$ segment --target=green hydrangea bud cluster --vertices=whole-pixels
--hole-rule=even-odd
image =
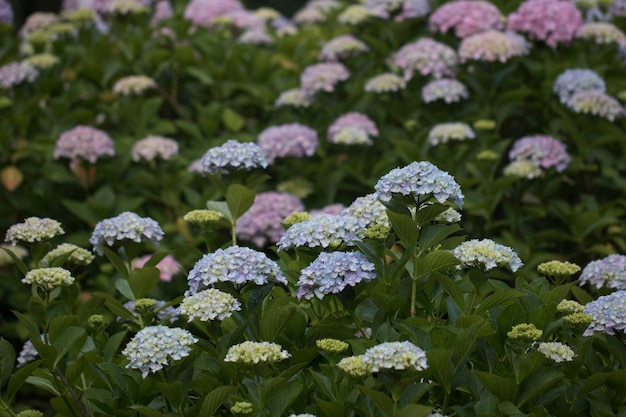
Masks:
[[[341,370],[345,372],[349,375],[355,377],[363,377],[372,373],[370,366],[364,363],[363,359],[363,355],[357,355],[359,356],[354,356],[343,358],[337,365]]]
[[[593,317],[591,315],[581,312],[577,312],[564,316],[563,319],[566,324],[574,326],[587,326],[593,321]]]
[[[310,219],[311,215],[307,212],[293,212],[282,221],[283,226],[287,229],[288,228],[297,223],[299,223],[307,220]]]
[[[388,237],[392,227],[381,224],[373,224],[365,230],[365,237],[370,239],[379,240],[383,240]]]
[[[584,311],[584,306],[576,301],[570,300],[561,300],[557,306],[557,310],[559,313],[566,314],[580,313]]]
[[[545,262],[538,265],[537,270],[539,273],[545,276],[558,278],[570,276],[580,272],[581,268],[577,265],[569,262],[555,261],[548,261],[550,262]]]
[[[253,407],[252,403],[248,402],[239,401],[234,403],[230,410],[233,414],[249,414],[253,413]]]
[[[203,226],[208,226],[214,224],[219,221],[223,218],[222,214],[214,210],[192,210],[183,216],[184,220],[190,223],[197,224]]]
[[[316,341],[316,345],[319,349],[333,353],[340,353],[345,351],[349,348],[349,344],[340,340],[328,338],[324,338],[326,339],[321,339]]]
[[[538,330],[534,324],[524,323],[513,326],[512,330],[507,333],[507,336],[511,339],[519,341],[535,341],[541,338],[543,331],[539,329]]]

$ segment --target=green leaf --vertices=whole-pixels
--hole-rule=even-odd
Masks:
[[[126,330],[123,330],[109,337],[109,338],[103,348],[102,354],[105,362],[110,362],[118,351],[121,344],[126,336],[127,332]]]
[[[203,84],[207,86],[214,84],[214,79],[210,75],[209,71],[205,69],[193,67],[190,67],[185,70],[188,74],[195,78]]]
[[[454,370],[452,361],[453,353],[450,349],[433,349],[427,352],[427,358],[430,370],[436,379],[444,388],[450,394],[451,390],[452,379],[454,375]]]
[[[71,213],[78,218],[91,225],[94,225],[99,222],[100,218],[87,204],[72,200],[66,199],[62,199],[61,201],[63,205]]]
[[[44,390],[56,396],[62,396],[58,391],[54,385],[50,380],[37,376],[32,375],[27,377],[25,382],[35,386]]]
[[[206,205],[207,209],[216,211],[220,213],[230,222],[233,220],[233,215],[230,210],[228,205],[226,202],[218,201],[207,201]]]
[[[150,417],[164,417],[165,415],[153,409],[146,406],[138,405],[133,405],[129,407],[129,408],[137,411],[139,414],[144,415]]]
[[[37,360],[21,367],[12,375],[8,383],[7,388],[7,395],[9,399],[8,403],[11,403],[13,396],[17,393],[24,383],[28,377],[32,374],[34,370],[38,368],[43,361],[41,360]]]
[[[4,339],[0,337],[0,389],[3,388],[10,378],[13,371],[15,365],[16,357],[14,349],[11,343]]]
[[[293,313],[294,307],[292,304],[282,305],[277,305],[277,303],[273,303],[271,308],[264,312],[260,319],[259,328],[260,334],[263,340],[275,340],[279,333],[288,323]]]
[[[405,407],[395,414],[395,417],[427,417],[433,412],[433,408],[428,406],[417,404],[410,404]]]
[[[346,413],[345,412],[345,404],[337,401],[325,401],[320,399],[314,395],[314,399],[316,403],[326,417],[345,417]]]
[[[136,319],[131,312],[119,301],[111,296],[111,295],[100,292],[95,292],[93,295],[104,300],[105,304],[110,311],[116,316],[127,319],[133,321]]]
[[[516,290],[501,290],[489,296],[484,300],[475,308],[475,313],[479,313],[490,309],[494,307],[507,304],[511,302],[516,298],[522,297],[524,295],[522,293]]]
[[[221,119],[224,124],[226,128],[233,132],[237,132],[241,130],[245,123],[245,119],[240,115],[236,112],[230,108],[227,108],[222,112]]]
[[[516,398],[518,386],[514,378],[505,378],[488,372],[480,371],[474,371],[474,373],[485,388],[488,390],[501,400],[507,401],[511,401]]]
[[[444,290],[454,301],[461,310],[464,310],[465,306],[464,299],[463,295],[454,281],[447,276],[442,274],[433,274],[433,275]]]
[[[375,405],[379,408],[385,417],[393,417],[394,411],[394,407],[392,399],[382,392],[373,390],[364,386],[359,385],[356,387],[371,400],[373,401]]]
[[[438,245],[448,237],[462,229],[458,224],[445,225],[443,224],[436,224],[434,225],[425,226],[421,231],[418,243],[418,247],[423,251]]]
[[[415,269],[415,274],[416,278],[427,275],[434,272],[451,268],[459,264],[460,262],[452,253],[446,250],[436,250],[426,254],[425,256],[418,258],[414,267]]]
[[[84,337],[86,337],[85,329],[77,326],[73,326],[66,329],[56,340],[53,346],[57,351],[57,355],[54,362],[55,367],[61,359],[71,350],[74,345],[80,343],[84,343]]]
[[[198,415],[198,417],[211,417],[225,401],[228,397],[236,392],[236,387],[228,386],[222,386],[213,390],[206,395],[202,403],[202,406]]]
[[[142,298],[157,285],[160,279],[160,270],[155,267],[144,267],[137,269],[133,269],[129,278],[129,284],[135,298],[136,299]]]
[[[115,281],[115,288],[126,298],[130,300],[134,299],[133,293],[130,287],[128,280],[121,278],[117,278]]]
[[[591,375],[585,379],[580,389],[579,395],[583,396],[592,391],[604,385],[608,375],[608,373],[597,373]]]
[[[396,213],[390,210],[386,210],[394,231],[400,240],[408,247],[415,245],[417,243],[419,236],[419,230],[415,222],[410,216]]]
[[[25,275],[29,272],[29,269],[21,259],[14,254],[11,250],[7,248],[1,247],[0,249],[4,250],[11,258],[16,265],[17,265],[21,273]]]
[[[293,403],[304,388],[302,383],[295,381],[286,381],[271,391],[267,398],[267,406],[270,416],[281,416],[292,403]]]
[[[237,220],[242,215],[251,207],[254,202],[256,194],[254,191],[240,184],[233,184],[228,187],[226,195],[226,200],[230,211],[232,215],[233,220]]]
[[[123,259],[116,253],[110,249],[104,246],[103,250],[105,255],[109,260],[115,268],[124,278],[128,279],[129,275],[129,271],[127,266]]]

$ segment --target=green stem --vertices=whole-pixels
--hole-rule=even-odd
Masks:
[[[417,289],[417,279],[416,279],[412,277],[411,301],[411,306],[410,313],[411,317],[416,317],[416,305],[417,301],[416,297]]]
[[[231,223],[231,238],[233,243],[233,247],[237,245],[236,228],[236,219],[233,219]]]
[[[5,401],[1,398],[0,399],[0,411],[1,411],[10,417],[16,417],[16,415]]]

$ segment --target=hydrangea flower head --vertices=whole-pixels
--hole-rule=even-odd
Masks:
[[[160,276],[160,280],[166,282],[171,282],[173,275],[181,271],[182,267],[180,263],[171,255],[167,255],[162,259],[155,265],[158,270],[159,268]],[[147,261],[151,259],[152,255],[145,255],[140,257],[133,260],[131,265],[135,268],[142,268]]]
[[[266,168],[269,164],[262,150],[257,144],[249,142],[243,143],[232,139],[225,142],[223,145],[209,149],[203,156],[201,160],[203,173],[214,175],[218,173],[227,174],[233,171],[240,170],[250,170],[261,167]]]
[[[290,353],[282,348],[279,344],[267,342],[257,342],[247,341],[230,347],[224,360],[226,362],[234,362],[248,364],[268,363],[277,362],[291,357]]]
[[[365,230],[360,226],[357,217],[346,215],[318,214],[320,215],[313,215],[307,220],[295,224],[288,228],[277,244],[280,251],[296,247],[317,247],[326,248],[343,243],[347,245],[353,245],[355,241],[361,241]]]
[[[142,160],[151,161],[158,158],[164,160],[168,160],[172,157],[178,154],[179,147],[177,141],[169,138],[158,136],[149,136],[136,142],[135,143],[132,148],[131,153],[133,161],[137,162]]]
[[[60,267],[46,267],[44,268],[39,268],[28,271],[26,275],[22,280],[22,283],[36,285],[47,290],[51,290],[57,287],[70,285],[74,282],[74,278],[68,270]]]
[[[232,14],[243,10],[242,4],[237,0],[192,0],[187,5],[184,11],[183,16],[185,19],[191,21],[195,26],[199,26],[207,28],[213,28],[216,19],[227,17]]]
[[[305,93],[302,89],[298,88],[294,88],[285,91],[280,94],[275,103],[275,107],[290,106],[300,108],[306,108],[313,104],[313,97]]]
[[[458,57],[456,51],[450,47],[442,43],[429,38],[422,38],[417,41],[405,45],[392,55],[391,59],[392,63],[403,71],[405,80],[412,78],[414,73],[418,73],[423,76],[431,76],[438,78],[455,75],[455,69],[458,62]]]
[[[402,342],[388,342],[377,345],[367,349],[363,356],[363,363],[373,372],[378,372],[384,369],[393,369],[398,370],[413,369],[419,371],[427,369],[428,365],[425,352],[420,348],[408,341]]]
[[[626,45],[626,36],[623,31],[613,24],[608,22],[587,22],[581,26],[576,36],[581,39],[590,40],[597,44],[607,44],[614,43],[618,45]]]
[[[124,212],[117,216],[103,220],[97,223],[89,240],[98,254],[102,256],[104,252],[104,246],[114,246],[116,243],[126,241],[140,242],[149,241],[156,245],[163,239],[164,232],[156,221],[148,217],[143,218],[132,212]]]
[[[486,271],[493,269],[499,266],[505,266],[514,272],[524,265],[518,255],[509,247],[497,243],[489,239],[478,240],[477,238],[464,242],[452,250],[452,254],[466,266],[481,266]]]
[[[172,6],[169,0],[158,0],[154,5],[154,11],[150,22],[151,26],[156,26],[160,23],[174,16],[174,11]]]
[[[557,311],[563,314],[567,314],[584,313],[585,306],[577,302],[578,301],[564,299],[560,301],[557,305]]]
[[[475,34],[463,39],[459,47],[459,57],[461,62],[471,61],[470,60],[490,62],[506,62],[516,56],[526,55],[530,48],[529,43],[520,35],[510,32],[502,32],[491,30],[489,31]]]
[[[464,198],[459,185],[450,174],[440,169],[428,161],[423,161],[419,162],[414,162],[402,168],[396,168],[392,170],[387,174],[380,178],[375,187],[377,198],[382,201],[390,201],[394,195],[410,196],[414,198],[428,197],[433,196],[440,204],[449,201],[455,204],[459,207],[462,207]]]
[[[319,349],[333,353],[341,353],[345,351],[349,348],[349,344],[340,340],[336,339],[325,338],[323,339],[316,340],[316,345]]]
[[[543,335],[543,331],[537,328],[534,324],[530,323],[523,323],[513,326],[512,329],[506,335],[511,339],[519,341],[535,341],[540,339]]]
[[[375,194],[369,194],[364,196],[356,198],[352,204],[341,211],[341,214],[348,215],[356,217],[361,227],[368,228],[375,225],[379,225],[387,227],[391,226],[386,210],[386,208],[379,200]]]
[[[350,75],[349,71],[343,64],[336,62],[329,62],[327,63],[321,63],[313,64],[305,68],[300,76],[300,80],[302,91],[308,95],[312,95],[320,91],[333,92],[337,84],[348,79]]]
[[[201,321],[222,320],[231,316],[233,312],[241,310],[241,303],[231,295],[213,288],[210,288],[185,297],[182,301],[179,307],[180,313],[188,316],[190,322],[196,319]]]
[[[232,246],[225,249],[219,249],[213,253],[204,255],[194,266],[188,275],[189,289],[186,295],[193,294],[218,282],[230,282],[234,284],[243,284],[251,282],[257,285],[263,285],[271,281],[287,285],[287,281],[277,264],[262,253],[246,247]]]
[[[347,7],[341,12],[337,18],[337,22],[350,25],[357,25],[368,19],[372,15],[368,9],[364,5],[360,4],[354,4]]]
[[[38,77],[39,73],[35,67],[25,62],[13,62],[0,66],[0,88],[8,89],[14,86],[24,83],[31,83]]]
[[[541,263],[537,267],[537,271],[541,274],[545,276],[554,277],[568,277],[577,273],[582,269],[577,265],[569,262],[555,261],[549,261]]]
[[[430,103],[439,100],[441,100],[448,104],[454,102],[458,102],[469,97],[469,93],[467,87],[462,83],[455,79],[446,79],[445,78],[431,81],[422,87],[422,98],[425,103]]]
[[[431,8],[430,4],[428,0],[404,0],[401,11],[394,19],[396,21],[402,21],[414,18],[422,17],[428,15],[430,12]]]
[[[565,144],[550,136],[544,135],[535,135],[521,138],[516,141],[509,153],[509,157],[511,161],[519,161],[526,160],[531,162],[538,167],[544,169],[554,168],[559,172],[564,171],[570,163],[571,159],[566,150]]]
[[[187,213],[183,216],[183,220],[184,220],[190,223],[197,224],[203,226],[209,226],[214,224],[218,222],[225,217],[220,212],[213,210],[203,209],[201,210],[193,210]]]
[[[89,265],[95,257],[92,253],[76,245],[68,243],[63,243],[47,253],[41,260],[41,264],[46,267],[51,265],[56,258],[69,254],[65,262],[76,265]]]
[[[7,252],[7,251],[11,253],[19,259],[23,259],[29,252],[24,248],[22,246],[5,244],[0,244],[0,267],[13,264],[15,260]]]
[[[318,136],[316,131],[304,125],[297,123],[291,123],[275,126],[271,126],[262,131],[257,139],[257,143],[263,152],[267,160],[271,165],[277,158],[294,157],[298,158],[309,157],[315,154],[319,143]]]
[[[257,246],[262,247],[268,242],[274,243],[278,242],[285,232],[282,221],[294,212],[300,212],[304,210],[304,206],[298,198],[288,193],[270,191],[257,194],[253,204],[248,211],[241,216],[237,221],[236,226],[237,236],[242,239],[254,242]]]
[[[179,328],[171,328],[160,325],[143,328],[131,339],[122,352],[122,354],[130,361],[125,367],[139,369],[142,373],[142,377],[146,378],[149,372],[155,373],[164,367],[169,365],[169,361],[179,360],[189,355],[191,350],[192,345],[199,340],[186,330]]]
[[[585,305],[584,313],[592,316],[592,321],[583,334],[585,336],[590,336],[597,332],[601,332],[613,335],[617,332],[624,332],[626,329],[626,290],[619,290],[605,296],[601,296]]]
[[[391,13],[397,10],[401,7],[405,0],[367,0],[364,2],[364,6],[372,16],[375,16],[384,19],[388,19]]]
[[[134,301],[128,301],[124,303],[124,307],[136,318],[139,318],[139,316],[147,313],[152,314],[156,313],[156,319],[161,322],[166,323],[164,322],[172,323],[179,319],[179,312],[175,307],[167,306],[167,302],[163,300],[157,300],[149,298],[142,298]],[[122,321],[124,320],[118,317],[118,321]]]
[[[588,69],[568,69],[559,75],[555,81],[553,88],[553,92],[559,96],[561,103],[565,104],[569,103],[574,94],[584,91],[597,91],[604,92],[606,88],[605,82],[595,71]]]
[[[336,61],[365,52],[369,51],[369,47],[363,42],[353,36],[354,35],[347,34],[331,39],[323,45],[318,58],[321,61]]]
[[[570,1],[562,0],[526,0],[521,4],[517,10],[508,16],[507,23],[507,29],[511,31],[517,31],[527,33],[530,37],[547,42],[545,43],[554,48],[560,43],[569,43],[576,35],[583,22],[581,13]]]
[[[453,140],[456,141],[464,141],[470,139],[474,139],[476,136],[473,130],[468,124],[460,122],[455,122],[451,123],[444,123],[435,125],[430,131],[428,135],[428,140],[431,145],[435,146],[448,143]]]
[[[237,38],[238,42],[242,44],[259,45],[270,45],[274,43],[274,40],[270,34],[263,28],[253,28],[245,31]]]
[[[57,56],[50,53],[38,53],[40,54],[31,55],[22,61],[38,70],[44,70],[49,69],[59,64],[60,60]]]
[[[626,256],[619,254],[611,254],[604,258],[590,262],[583,270],[580,277],[580,285],[589,284],[593,285],[596,289],[603,288],[610,288],[620,290],[626,290]]]
[[[100,158],[106,155],[111,156],[115,156],[113,142],[109,135],[98,129],[89,126],[79,125],[71,129],[66,131],[61,134],[57,140],[55,145],[54,156],[55,159],[64,158],[70,159],[71,161],[82,160],[94,163]]]
[[[459,0],[446,3],[437,8],[429,17],[429,29],[433,32],[439,32],[444,33],[453,28],[457,38],[465,38],[472,35],[490,30],[499,30],[503,28],[504,24],[503,16],[496,6],[486,1],[474,0],[476,1]]]
[[[379,135],[378,129],[373,121],[364,114],[356,112],[350,112],[339,117],[329,126],[327,134],[329,143],[352,145],[370,145],[374,143],[369,137],[375,137]]]
[[[366,376],[372,373],[371,366],[363,362],[363,355],[357,355],[344,358],[339,361],[337,365],[340,369],[349,375],[357,378]]]
[[[406,80],[403,78],[393,73],[388,72],[380,74],[368,80],[363,88],[367,92],[383,93],[392,92],[406,89]]]
[[[624,107],[614,98],[601,91],[582,91],[573,95],[567,104],[567,107],[575,113],[584,114],[588,114],[600,117],[612,121],[618,118],[624,117],[626,114]]]
[[[543,354],[547,358],[559,363],[567,361],[572,361],[575,354],[571,347],[565,344],[558,342],[540,342],[537,346],[537,351]]]
[[[141,95],[148,90],[156,88],[156,82],[150,77],[143,75],[133,75],[124,77],[115,82],[112,91],[117,94],[124,96],[136,96]]]
[[[8,0],[0,0],[0,23],[8,24],[9,25],[13,25],[13,21],[14,17],[13,10],[11,4]]]
[[[540,177],[542,174],[542,170],[536,164],[529,160],[514,160],[506,166],[503,171],[504,175],[509,176],[513,176],[521,178],[532,179]]]
[[[301,274],[296,286],[300,287],[297,292],[298,299],[304,298],[308,300],[314,297],[321,299],[327,294],[336,294],[341,292],[348,286],[355,286],[361,282],[368,282],[376,277],[375,266],[369,261],[365,255],[359,252],[323,252],[308,266],[301,271]]]
[[[27,340],[23,345],[21,350],[17,358],[17,368],[19,368],[30,362],[34,361],[38,356],[38,352],[31,341],[32,340]]]
[[[5,237],[5,242],[10,243],[14,245],[18,242],[29,243],[34,243],[48,240],[58,235],[64,234],[65,232],[58,221],[49,218],[29,217],[24,220],[24,222],[12,225],[7,231]]]

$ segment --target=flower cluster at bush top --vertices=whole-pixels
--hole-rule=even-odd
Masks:
[[[451,29],[454,29],[455,36],[459,38],[465,38],[475,34],[492,30],[499,30],[503,28],[504,24],[504,17],[496,6],[486,1],[476,0],[472,1],[462,0],[458,0],[443,4],[439,7],[430,15],[428,23],[431,31],[444,33]]]
[[[229,282],[233,284],[243,284],[251,282],[257,285],[262,285],[273,282],[288,284],[276,262],[268,258],[265,254],[246,247],[231,246],[225,249],[219,249],[213,253],[206,254],[196,263],[188,275],[189,290],[185,295],[194,294],[207,287],[219,282]]]
[[[402,342],[388,342],[382,343],[367,349],[363,356],[363,364],[369,368],[370,372],[379,372],[386,369],[393,369],[398,370],[413,369],[419,371],[427,369],[428,365],[426,354],[421,348],[408,341]]]
[[[94,260],[95,256],[88,251],[76,245],[68,243],[62,243],[54,249],[49,251],[41,260],[42,266],[51,266],[55,259],[67,256],[65,262],[76,265],[88,265]]]
[[[511,339],[521,341],[535,341],[540,339],[543,334],[543,331],[537,328],[534,324],[530,323],[522,323],[514,326],[506,335]]]
[[[156,82],[150,77],[142,75],[125,76],[116,81],[112,89],[113,92],[120,95],[126,96],[140,95],[149,90],[157,87]]]
[[[316,340],[316,345],[319,349],[330,352],[335,353],[341,353],[345,351],[349,348],[349,344],[340,340],[327,338]]]
[[[459,47],[459,58],[461,62],[471,61],[469,60],[491,62],[506,62],[514,57],[527,54],[530,48],[528,42],[520,35],[510,32],[505,32],[493,31],[478,33],[463,39]]]
[[[558,95],[561,102],[562,103],[567,105],[575,94],[584,91],[597,91],[604,92],[606,88],[605,82],[595,71],[588,69],[573,68],[571,69],[567,69],[558,76],[553,86],[553,91]]]
[[[320,91],[329,92],[333,92],[337,84],[348,79],[350,75],[349,71],[343,64],[335,62],[330,62],[326,63],[321,63],[313,64],[305,68],[300,77],[301,88],[304,93],[308,95],[313,95]]]
[[[349,112],[335,119],[329,127],[327,131],[327,136],[330,143],[350,145],[371,145],[373,142],[371,138],[380,135],[376,125],[370,118],[363,114],[358,112]]]
[[[104,246],[113,246],[117,243],[121,244],[125,241],[140,242],[148,241],[157,244],[162,240],[164,233],[159,224],[154,220],[148,217],[141,217],[137,214],[132,212],[124,212],[117,216],[103,220],[97,223],[89,240],[93,246],[95,251],[100,255],[104,255]]]
[[[47,267],[30,270],[22,280],[23,283],[36,285],[47,290],[51,290],[57,287],[71,285],[74,281],[74,277],[72,276],[70,271],[60,267]]]
[[[595,333],[602,332],[612,335],[618,332],[624,332],[626,329],[626,290],[619,290],[605,296],[601,296],[585,305],[584,312],[592,317],[592,321],[584,332],[584,336],[590,336]]]
[[[208,289],[198,292],[183,299],[179,307],[180,313],[189,317],[189,321],[196,319],[201,321],[222,320],[231,316],[233,312],[241,310],[241,303],[231,295],[213,288]]]
[[[108,134],[96,128],[89,126],[80,125],[62,133],[55,144],[54,159],[67,158],[74,161],[78,159],[94,163],[103,156],[114,156],[115,153],[113,141]]]
[[[230,347],[224,359],[225,362],[233,362],[242,363],[250,365],[252,364],[277,362],[292,357],[290,353],[282,348],[282,346],[276,343],[266,342],[257,342],[247,341]]]
[[[509,152],[509,157],[511,161],[529,161],[541,169],[555,168],[557,172],[562,172],[567,168],[571,160],[564,143],[550,136],[544,135],[536,135],[520,138],[514,143],[512,148]]]
[[[219,174],[228,174],[234,171],[243,170],[247,171],[258,168],[267,168],[268,162],[261,148],[256,143],[243,143],[233,139],[230,139],[220,146],[209,149],[201,158],[201,162],[202,172],[212,175]]]
[[[29,217],[24,220],[24,222],[12,225],[7,231],[5,237],[5,241],[14,245],[19,242],[26,243],[34,243],[48,240],[54,237],[65,233],[61,225],[58,221],[49,218]]]
[[[547,358],[559,363],[563,362],[572,361],[575,355],[574,351],[569,346],[559,342],[542,342],[537,345],[537,351],[543,354]]]
[[[381,225],[387,227],[391,225],[386,211],[386,207],[380,202],[375,194],[369,194],[364,196],[356,198],[352,204],[342,210],[341,214],[344,214],[356,217],[362,228],[368,228],[375,225]]]
[[[458,59],[456,51],[450,47],[442,43],[429,38],[422,38],[414,42],[407,44],[400,48],[392,57],[392,64],[403,70],[405,80],[411,79],[414,73],[418,73],[423,76],[431,75],[436,78],[447,77],[451,77],[455,75],[455,68],[458,63]]]
[[[596,288],[610,288],[620,290],[626,290],[626,256],[619,254],[612,254],[598,260],[592,261],[584,267],[580,276],[580,285],[590,284]]]
[[[516,252],[511,248],[497,243],[490,239],[472,239],[462,243],[452,250],[452,254],[460,260],[464,265],[469,266],[481,267],[486,271],[493,269],[499,266],[505,266],[514,272],[521,268],[523,264]]]
[[[40,75],[36,68],[31,65],[24,62],[13,62],[0,66],[0,87],[4,89],[8,89],[23,83],[31,83]]]
[[[377,75],[367,81],[364,87],[364,91],[368,92],[381,93],[393,92],[406,89],[406,80],[398,75],[393,73],[388,72]]]
[[[347,215],[318,214],[320,215],[314,215],[309,219],[295,224],[288,228],[277,244],[280,250],[284,250],[296,247],[316,247],[327,248],[333,246],[337,246],[343,243],[349,246],[362,239],[364,231],[356,217]]]
[[[267,160],[270,164],[274,163],[276,159],[280,158],[293,157],[298,158],[309,157],[315,154],[319,143],[317,132],[311,128],[298,123],[290,123],[281,125],[271,126],[263,130],[258,136],[257,143],[263,152]]]
[[[330,40],[323,45],[318,58],[322,61],[337,61],[363,52],[367,52],[369,48],[365,43],[356,38],[352,35],[348,34],[349,35],[342,35]]]
[[[423,86],[421,94],[424,102],[429,103],[441,100],[448,104],[458,102],[463,99],[467,99],[469,95],[469,92],[466,86],[461,82],[455,79],[449,79],[445,78],[443,79],[433,80]]]
[[[321,299],[327,294],[336,294],[342,292],[348,285],[353,287],[362,282],[368,282],[376,278],[375,266],[369,261],[365,255],[359,252],[323,252],[308,266],[301,271],[300,277],[296,285],[299,287],[297,294],[298,299],[304,298],[308,300],[314,297]]]
[[[162,300],[157,300],[150,298],[141,298],[133,301],[131,300],[124,303],[124,307],[136,318],[146,315],[155,315],[158,321],[164,323],[172,323],[179,319],[179,311],[174,307],[168,306],[166,301]],[[118,320],[122,321],[119,317]]]
[[[196,343],[198,339],[194,337],[186,330],[179,328],[172,328],[160,325],[142,328],[128,343],[121,353],[130,361],[125,367],[137,369],[142,372],[142,377],[146,378],[150,372],[155,373],[168,365],[170,360],[179,360],[189,355],[191,350],[192,345]]]
[[[178,154],[179,147],[178,142],[173,139],[160,136],[151,135],[136,142],[133,146],[131,151],[132,159],[137,162],[143,160],[148,161],[152,161],[158,158],[164,160],[168,160]]]
[[[453,122],[449,123],[441,123],[434,126],[428,134],[428,140],[431,145],[436,146],[440,144],[445,144],[453,140],[456,141],[463,141],[469,139],[474,139],[476,136],[473,130],[468,124],[460,122]]]

